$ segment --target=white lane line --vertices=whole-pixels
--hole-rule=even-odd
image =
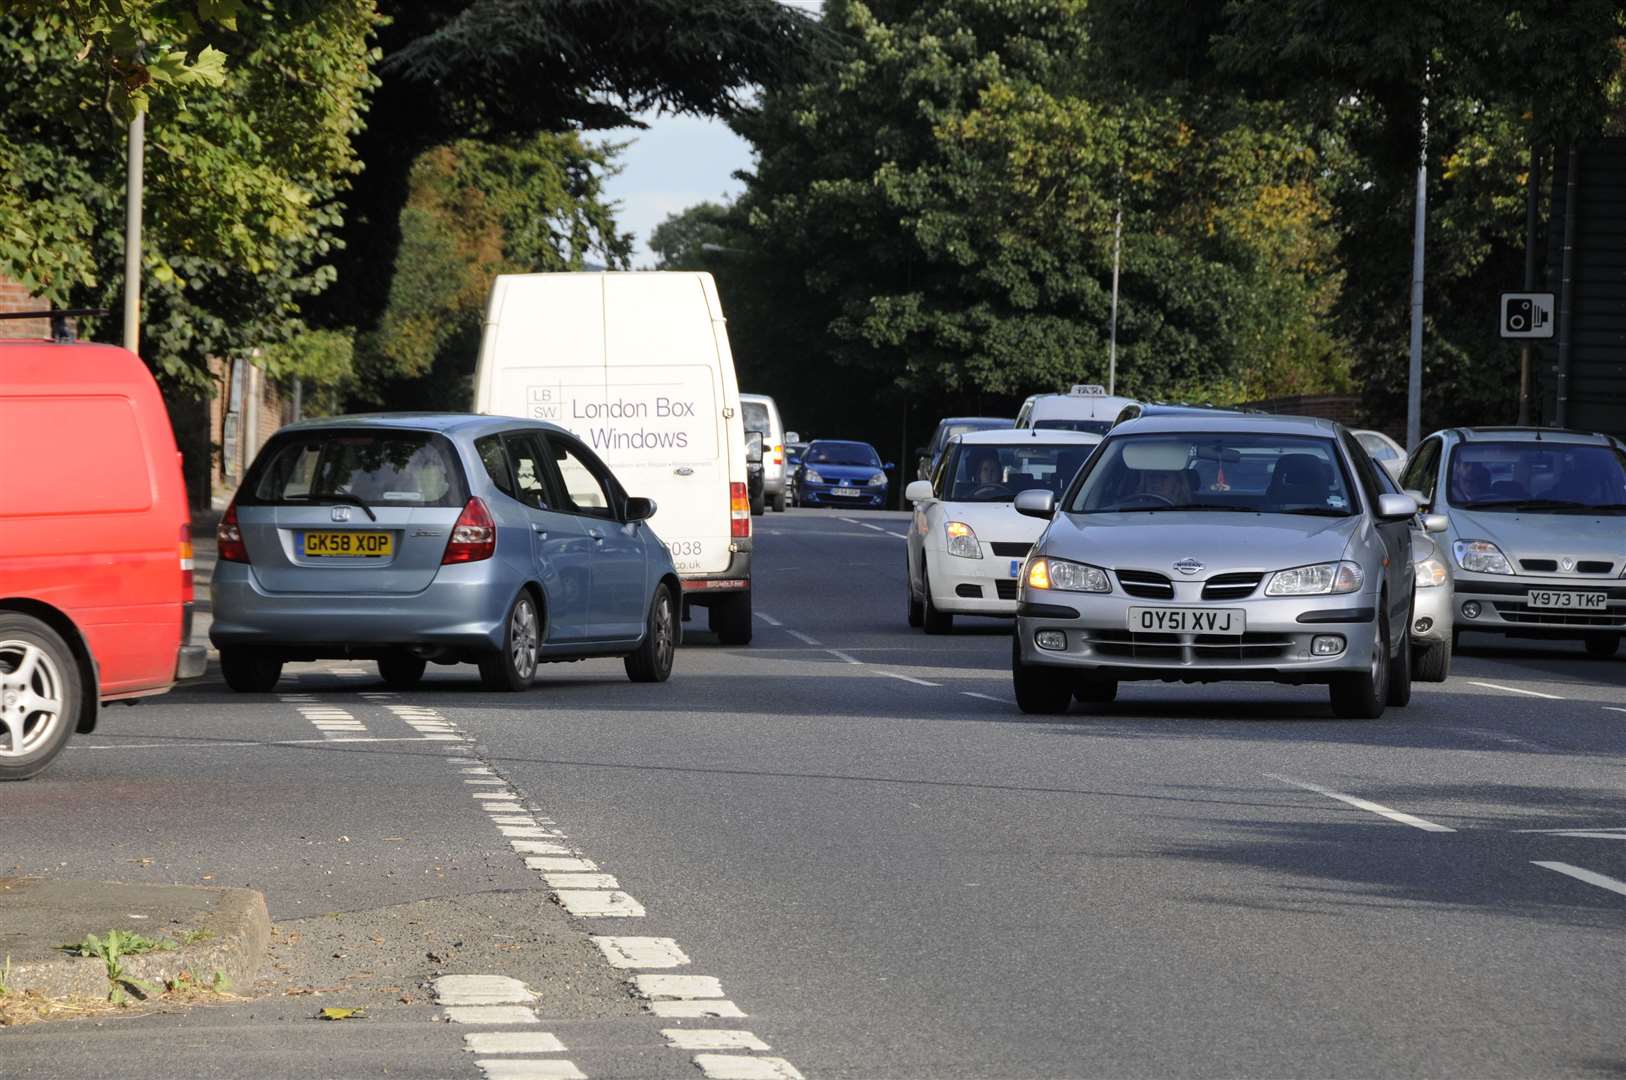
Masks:
[[[543,880],[554,890],[621,890],[620,883],[615,876],[605,873],[565,873],[543,872]]]
[[[424,741],[422,737],[331,737],[324,739],[308,739],[278,740],[265,743],[260,745],[275,746],[303,745],[321,743],[380,743],[403,742],[419,742]]]
[[[683,1000],[706,999],[721,999],[725,997],[718,978],[709,976],[656,974],[656,975],[633,975],[632,983],[639,996],[652,1000],[673,999]]]
[[[782,627],[783,623],[777,619],[757,610],[754,614],[770,626],[775,627]]]
[[[966,691],[962,691],[963,696],[967,696],[973,698],[996,703],[1004,704],[1008,704],[1009,702],[991,695],[976,692]]]
[[[487,1080],[587,1080],[586,1075],[570,1061],[557,1059],[477,1059],[476,1063],[481,1069]]]
[[[1626,841],[1626,828],[1567,828],[1565,829],[1535,829],[1513,830],[1519,833],[1532,833],[1577,838],[1584,838]]]
[[[580,857],[538,857],[525,859],[527,866],[531,869],[547,873],[587,873],[599,871],[600,867],[592,860]]]
[[[1567,700],[1560,696],[1492,683],[1468,680],[1470,684],[1484,688],[1511,693],[1535,697],[1550,700]]]
[[[687,965],[691,961],[674,939],[658,937],[612,936],[594,936],[590,939],[603,953],[611,966],[619,969],[668,968]]]
[[[448,1022],[481,1025],[535,1024],[540,1022],[536,1012],[531,1008],[520,1005],[478,1005],[474,1006],[453,1006],[445,1008],[443,1015]]]
[[[929,687],[940,687],[942,684],[891,671],[880,671],[879,674],[896,679],[908,682],[917,685]]]
[[[786,632],[800,641],[808,645],[817,647],[821,644],[818,640],[798,630],[786,628]]]
[[[1622,713],[1626,713],[1626,708],[1605,706],[1603,708],[1608,711],[1613,711]]]
[[[603,918],[643,918],[646,914],[644,907],[635,899],[624,892],[612,890],[556,890],[554,894],[559,903],[571,914],[580,917]]]
[[[72,750],[124,750],[158,748],[174,749],[186,748],[240,747],[269,745],[253,741],[234,741],[230,742],[166,743],[136,744],[99,744],[91,745],[74,742],[65,749]],[[304,740],[310,742],[325,742],[331,740]]]
[[[785,1059],[776,1057],[755,1057],[731,1054],[701,1053],[695,1055],[693,1060],[707,1080],[803,1080],[803,1075]]]
[[[545,1032],[484,1032],[465,1034],[464,1039],[465,1051],[480,1054],[558,1053],[568,1049],[555,1035]]]
[[[864,524],[856,519],[844,517],[837,518],[837,520],[854,525],[860,525]]]
[[[734,1050],[767,1051],[772,1047],[749,1031],[725,1029],[678,1029],[662,1029],[661,1033],[673,1048],[688,1050]]]
[[[824,650],[839,659],[849,664],[854,665],[863,666],[864,662],[846,653],[836,649],[828,648]]]
[[[1626,883],[1610,877],[1566,863],[1550,861],[1533,861],[1535,865],[1566,875],[1586,883],[1626,896]]]
[[[869,523],[860,523],[863,527],[880,532],[886,532],[886,530],[880,526]]]
[[[1457,830],[1394,809],[1377,803],[1283,775],[1266,773],[1267,777],[1320,794],[1406,825],[1430,832],[1453,832]]]
[[[441,976],[433,980],[432,987],[438,1004],[455,1005],[529,1004],[536,1000],[536,995],[520,980],[498,975],[461,974]]]
[[[744,1018],[748,1015],[730,1000],[654,1000],[647,1003],[648,1011],[657,1017],[668,1018]]]

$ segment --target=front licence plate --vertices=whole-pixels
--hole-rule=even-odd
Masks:
[[[302,552],[307,557],[387,557],[393,555],[393,535],[387,532],[348,531],[314,531],[301,534]]]
[[[1181,633],[1241,636],[1245,630],[1245,611],[1237,609],[1180,608],[1170,607],[1130,607],[1128,614],[1128,626],[1131,631],[1147,633]]]
[[[855,497],[861,494],[858,488],[842,486],[834,488],[832,494],[839,496],[844,496]]]
[[[1599,593],[1546,590],[1528,590],[1526,605],[1533,608],[1591,611],[1601,611],[1607,609],[1607,593]]]

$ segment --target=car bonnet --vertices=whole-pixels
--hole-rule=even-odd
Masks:
[[[1270,571],[1342,559],[1364,519],[1358,514],[1345,518],[1205,512],[1176,512],[1061,514],[1053,521],[1042,545],[1044,554],[1109,568],[1126,567],[1169,574],[1175,561],[1196,559],[1205,567],[1196,574],[1171,576],[1200,581],[1217,574],[1241,571]]]

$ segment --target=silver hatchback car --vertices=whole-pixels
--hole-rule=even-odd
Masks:
[[[1375,464],[1347,430],[1329,421],[1306,418],[1229,415],[1146,416],[1116,426],[1056,505],[1050,492],[1024,492],[1015,501],[1019,511],[1052,520],[1024,566],[1013,652],[1013,673],[1017,702],[1028,713],[1063,713],[1074,698],[1085,703],[1110,703],[1124,680],[1182,681],[1252,680],[1329,685],[1334,712],[1345,718],[1376,718],[1387,705],[1406,705],[1411,692],[1409,634],[1414,591],[1413,526],[1417,503],[1378,477]]]
[[[489,689],[518,690],[530,685],[539,662],[621,655],[633,681],[665,681],[681,636],[681,587],[666,548],[645,522],[656,510],[651,500],[628,497],[609,469],[573,435],[550,423],[463,414],[407,414],[341,417],[292,425],[275,434],[257,456],[218,529],[219,559],[212,581],[212,642],[219,648],[225,681],[235,690],[264,692],[275,686],[285,661],[343,657],[374,659],[385,682],[399,689],[417,684],[428,663],[474,662]]]
[[[1549,429],[1488,427],[1450,429],[1432,434],[1413,451],[1403,474],[1403,485],[1450,523],[1442,545],[1453,558],[1455,631],[1473,630],[1513,636],[1580,639],[1589,654],[1603,659],[1615,655],[1626,632],[1626,443],[1606,435]]]

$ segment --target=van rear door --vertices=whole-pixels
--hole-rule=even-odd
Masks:
[[[383,428],[314,428],[280,433],[260,453],[234,503],[239,527],[259,586],[270,593],[414,594],[428,587],[438,573],[452,529],[468,499],[466,482],[454,446],[443,436],[430,432]]]

